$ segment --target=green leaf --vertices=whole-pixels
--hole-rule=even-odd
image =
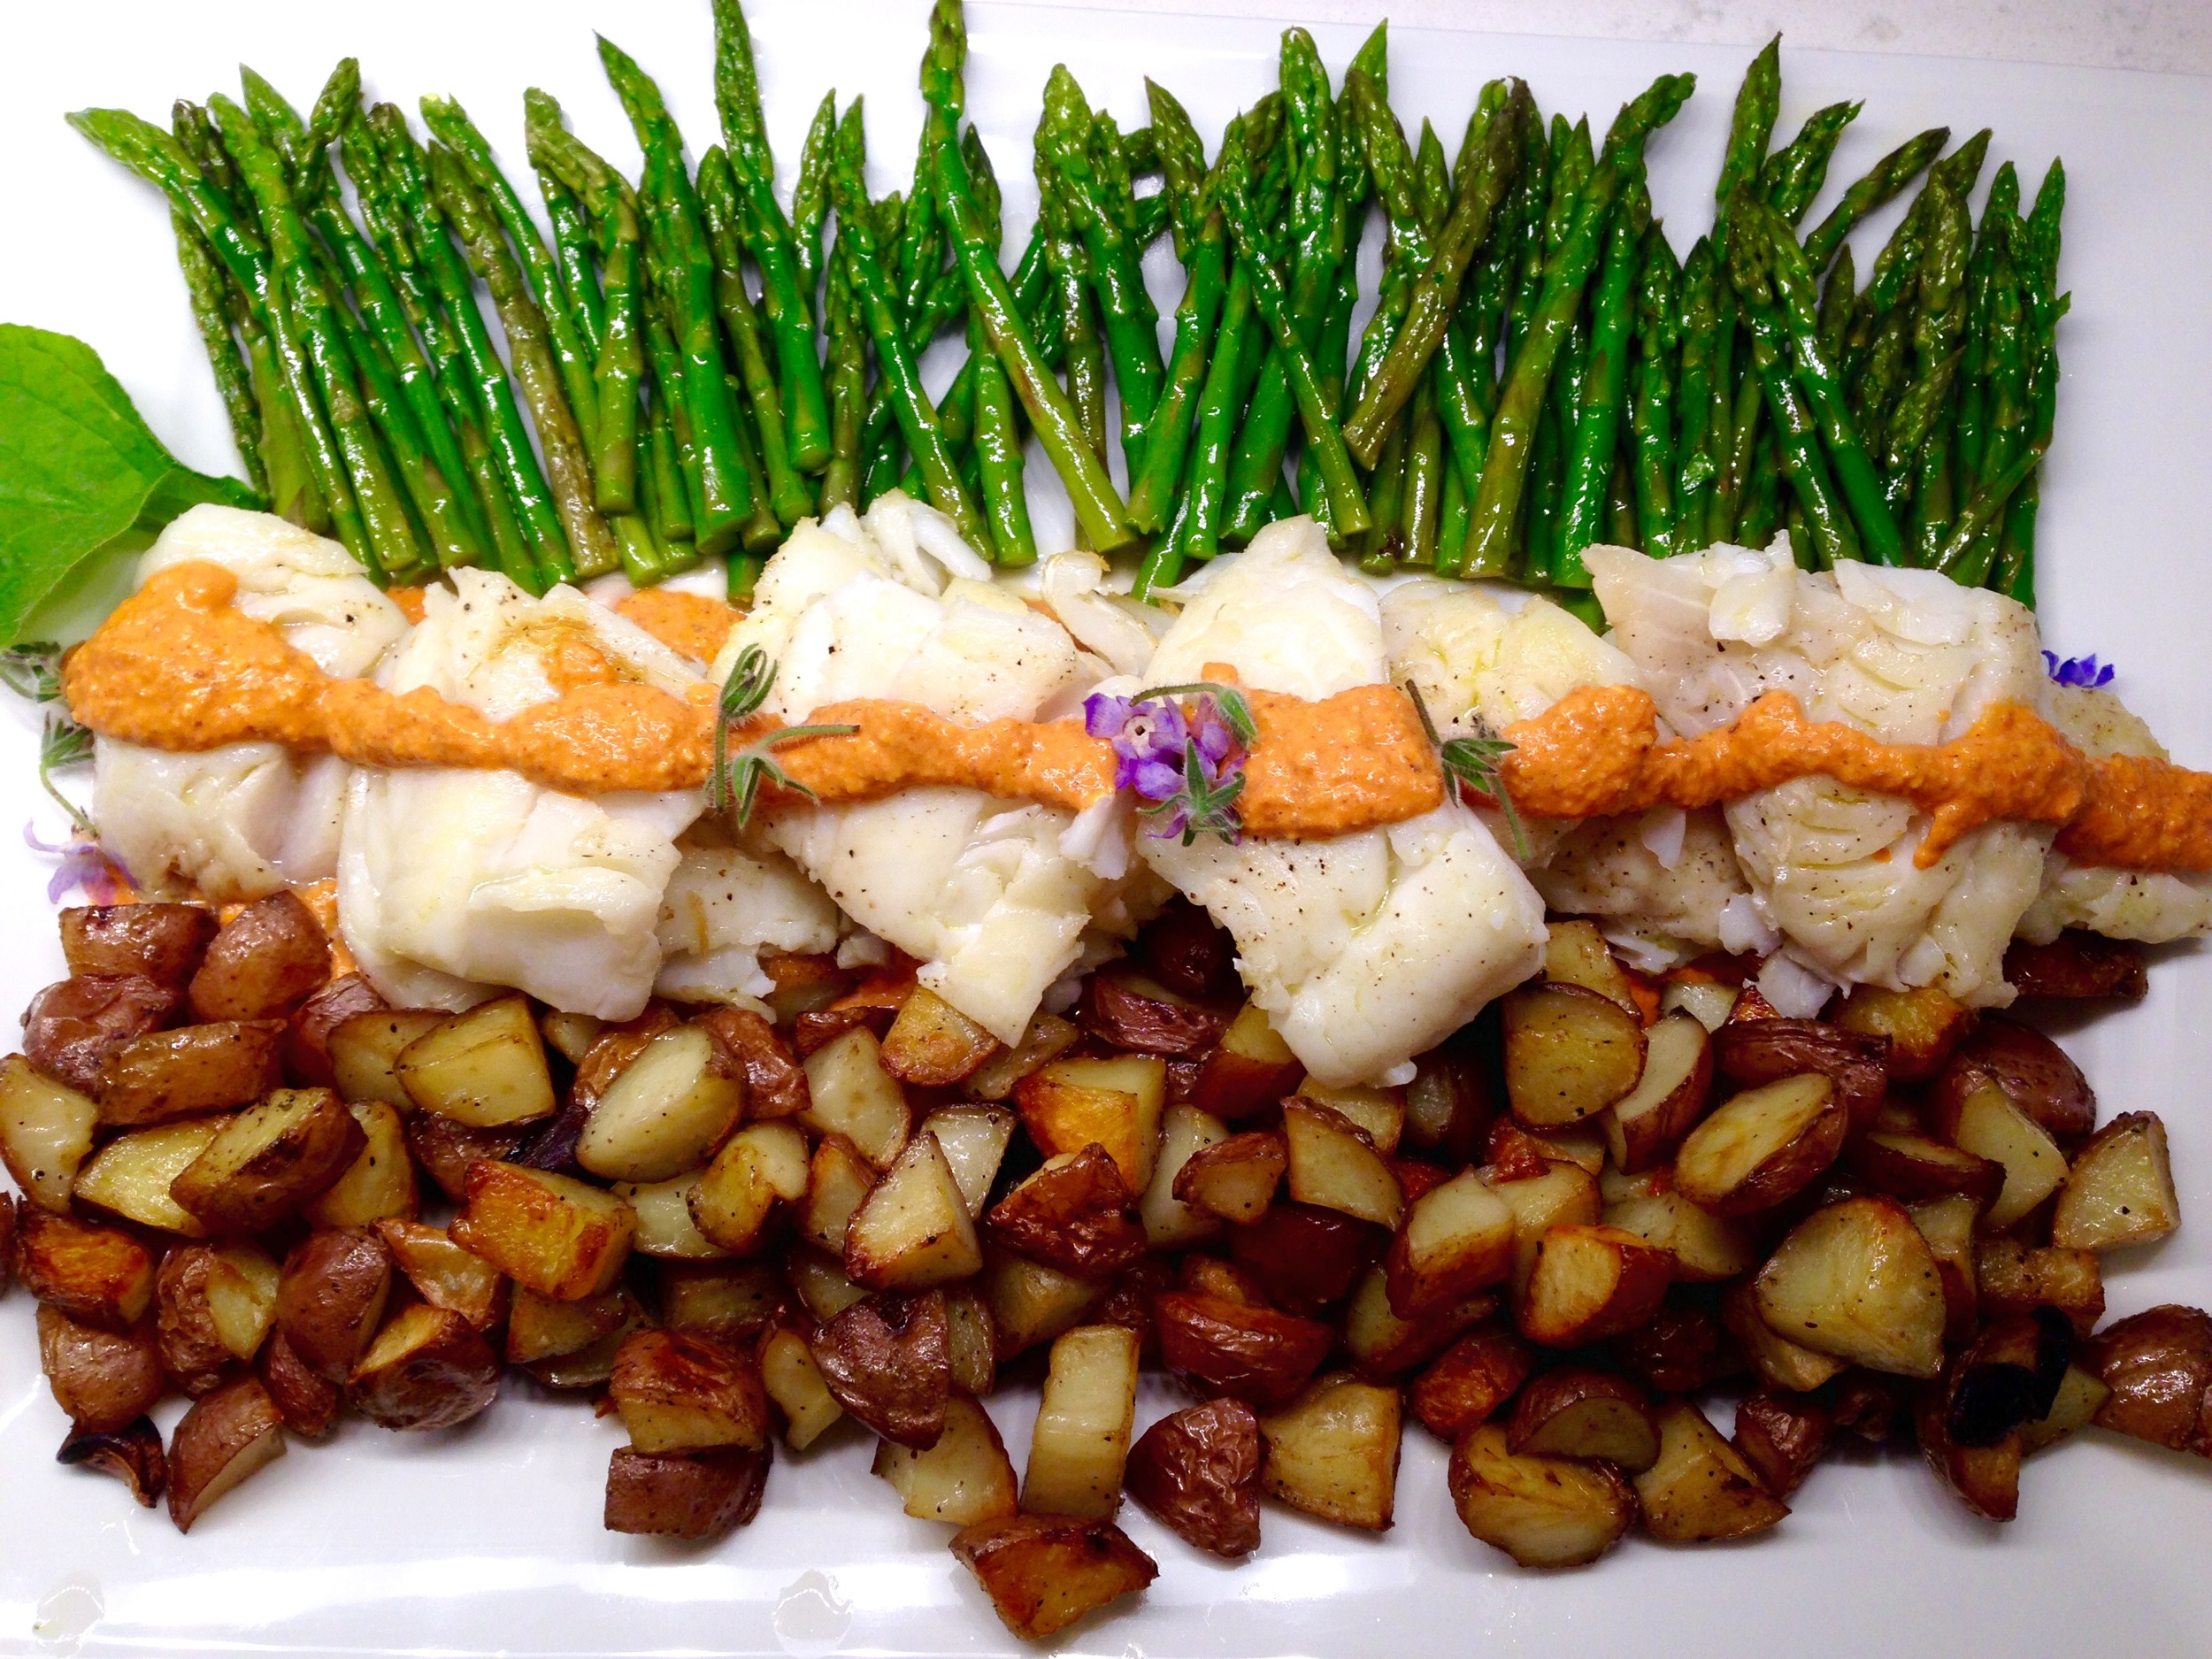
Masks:
[[[186,468],[164,449],[91,348],[69,336],[14,325],[0,325],[0,647],[22,641],[27,623],[77,575],[101,556],[142,551],[176,515],[202,501],[253,509],[264,505],[248,487],[235,479],[211,477]]]

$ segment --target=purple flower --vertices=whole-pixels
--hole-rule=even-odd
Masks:
[[[48,887],[49,902],[58,903],[73,891],[81,888],[87,899],[95,905],[114,904],[128,897],[131,886],[130,873],[91,841],[78,838],[56,846],[38,840],[33,824],[27,821],[23,830],[23,840],[35,851],[60,857],[61,862]]]
[[[1089,735],[1110,740],[1117,757],[1115,788],[1131,790],[1141,803],[1153,836],[1189,838],[1199,830],[1237,839],[1233,802],[1241,787],[1241,752],[1235,731],[1214,695],[1200,693],[1187,711],[1171,695],[1134,699],[1095,693],[1085,701],[1085,725]]]
[[[2048,677],[2061,686],[2079,688],[2101,688],[2109,684],[2115,676],[2116,669],[2111,664],[2101,664],[2094,652],[2084,657],[2069,657],[2062,660],[2053,651],[2046,650],[2042,652]]]

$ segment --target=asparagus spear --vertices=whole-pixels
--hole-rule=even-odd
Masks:
[[[227,299],[227,280],[192,221],[181,211],[171,209],[179,265],[185,278],[191,307],[237,449],[257,495],[272,499],[271,476],[262,454],[263,426],[252,384],[250,369],[233,334]]]
[[[1792,142],[1766,159],[1757,177],[1757,194],[1792,226],[1799,224],[1823,186],[1831,157],[1845,130],[1862,111],[1862,103],[1846,102],[1825,106],[1809,116]]]
[[[1638,357],[1632,419],[1638,546],[1654,557],[1664,557],[1677,550],[1673,495],[1676,452],[1674,421],[1681,273],[1662,227],[1655,222],[1646,233],[1641,255],[1642,270],[1636,299]]]
[[[1838,206],[1806,237],[1803,244],[1809,262],[1816,272],[1824,271],[1855,224],[1899,194],[1940,154],[1950,135],[1947,127],[1925,130],[1883,157],[1866,174],[1848,187]]]
[[[1166,177],[1164,193],[1172,202],[1176,245],[1188,273],[1185,292],[1175,315],[1175,338],[1162,393],[1147,431],[1143,453],[1132,481],[1128,507],[1132,526],[1152,533],[1165,528],[1188,445],[1226,286],[1226,228],[1211,195],[1202,147],[1187,112],[1166,89],[1148,80],[1154,134]]]
[[[1024,488],[1025,461],[1012,388],[1003,366],[991,349],[979,314],[971,307],[966,326],[970,358],[961,383],[966,385],[973,412],[972,423],[977,487],[989,523],[995,562],[1010,569],[1035,563],[1036,549]],[[962,135],[961,148],[982,234],[995,248],[1002,239],[1002,196],[987,151],[972,126]]]
[[[1406,458],[1399,517],[1400,557],[1408,565],[1433,569],[1438,553],[1437,531],[1445,465],[1442,423],[1437,412],[1436,369],[1432,363],[1408,409]]]
[[[1716,288],[1716,268],[1710,240],[1701,236],[1693,246],[1682,269],[1678,326],[1681,341],[1678,411],[1679,426],[1675,485],[1675,551],[1698,551],[1715,541],[1710,523],[1717,473],[1708,440],[1714,408],[1713,380],[1719,320]]]
[[[1550,571],[1555,586],[1586,589],[1593,582],[1582,557],[1583,549],[1606,534],[1605,513],[1620,437],[1627,384],[1627,358],[1633,322],[1635,279],[1640,271],[1642,238],[1649,224],[1648,199],[1640,180],[1632,182],[1613,214],[1603,266],[1593,299],[1591,343],[1569,452],[1559,544]]]

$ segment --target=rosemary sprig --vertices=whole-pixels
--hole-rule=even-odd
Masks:
[[[764,781],[813,799],[816,792],[788,775],[770,753],[776,744],[805,737],[853,735],[859,727],[846,723],[781,727],[733,755],[727,743],[732,728],[759,710],[774,682],[775,664],[757,645],[746,648],[734,664],[720,694],[713,740],[713,759],[706,793],[712,810],[731,814],[737,830],[746,826]]]
[[[0,652],[0,684],[36,705],[48,706],[41,735],[38,767],[41,787],[64,810],[81,835],[96,840],[97,830],[90,817],[60,791],[52,775],[57,771],[88,763],[93,757],[93,733],[70,718],[65,709],[53,708],[63,701],[59,668],[61,647],[49,642],[26,642]]]
[[[1139,806],[1140,817],[1182,812],[1181,843],[1191,846],[1199,833],[1211,833],[1233,845],[1241,839],[1240,818],[1235,805],[1246,783],[1241,765],[1227,771],[1218,785],[1209,784],[1195,741],[1187,745],[1184,756],[1185,791],[1166,800]]]
[[[1522,824],[1500,775],[1499,762],[1517,746],[1495,735],[1479,711],[1473,714],[1478,732],[1472,736],[1442,740],[1417,686],[1409,679],[1404,686],[1430,742],[1437,749],[1441,767],[1463,789],[1494,803],[1507,824],[1517,860],[1530,857],[1530,849]]]
[[[1133,694],[1129,700],[1133,703],[1184,695],[1210,695],[1215,698],[1225,720],[1240,745],[1248,749],[1257,741],[1256,727],[1248,701],[1239,688],[1217,683],[1201,681],[1148,689]]]

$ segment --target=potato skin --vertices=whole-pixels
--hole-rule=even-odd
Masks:
[[[211,1502],[284,1450],[281,1418],[273,1400],[257,1379],[247,1374],[196,1402],[173,1432],[167,1455],[169,1479],[167,1495],[171,1517],[180,1532],[187,1532]]]
[[[1236,995],[1240,989],[1234,969],[1234,938],[1202,908],[1179,894],[1139,934],[1134,952],[1162,986],[1179,995],[1200,1001]]]
[[[1984,1080],[1995,1081],[2013,1104],[2044,1129],[2070,1154],[2096,1129],[2095,1094],[2083,1073],[2060,1047],[2041,1033],[1993,1016],[1985,1016],[1957,1048],[1932,1086],[1932,1122],[1947,1118],[1947,1105],[1962,1099]]]
[[[1345,1298],[1370,1266],[1382,1257],[1390,1236],[1379,1226],[1338,1212],[1279,1199],[1257,1222],[1232,1229],[1231,1253],[1234,1262],[1250,1274],[1271,1300],[1294,1314],[1314,1315]]]
[[[426,1330],[411,1348],[390,1363],[380,1363],[374,1345],[346,1390],[348,1401],[360,1415],[387,1429],[427,1431],[457,1426],[491,1406],[498,1392],[501,1372],[499,1361],[481,1335],[457,1313],[435,1309],[419,1316],[411,1308],[405,1317],[419,1320]]]
[[[1463,1334],[1417,1378],[1409,1391],[1407,1405],[1416,1417],[1435,1435],[1451,1445],[1490,1419],[1534,1373],[1537,1362],[1533,1349],[1515,1333],[1501,1329],[1485,1329]]]
[[[388,1005],[365,978],[357,972],[338,977],[309,995],[291,1015],[284,1046],[284,1064],[288,1072],[301,1084],[316,1087],[332,1087],[335,1083],[328,1055],[328,1037],[336,1025],[355,1015],[381,1011]]]
[[[332,1229],[311,1233],[284,1261],[276,1308],[276,1325],[300,1360],[312,1372],[333,1383],[344,1383],[373,1338],[390,1290],[394,1271],[390,1252],[380,1238],[369,1229]]]
[[[1747,1089],[1793,1076],[1812,1073],[1830,1078],[1855,1129],[1868,1126],[1878,1112],[1888,1086],[1886,1062],[1890,1043],[1886,1036],[1851,1032],[1815,1020],[1776,1018],[1730,1021],[1713,1035],[1716,1071],[1740,1088]]]
[[[340,1386],[309,1369],[280,1330],[273,1331],[259,1356],[256,1371],[288,1430],[311,1440],[319,1440],[330,1432],[343,1405],[343,1395]]]
[[[1075,1014],[1079,1024],[1090,1033],[1114,1047],[1133,1051],[1188,1057],[1202,1056],[1218,1042],[1236,1011],[1170,1001],[1148,993],[1142,980],[1129,972],[1107,967],[1093,972],[1086,981]]]
[[[2212,1317],[2193,1308],[2166,1303],[2116,1321],[2093,1339],[2082,1363],[2113,1391],[2094,1418],[2099,1426],[2172,1448],[2212,1457]]]
[[[57,1455],[57,1462],[115,1476],[124,1481],[141,1507],[153,1508],[166,1482],[166,1460],[158,1431],[150,1417],[142,1417],[123,1429],[111,1432],[93,1432],[73,1427]]]
[[[4,1294],[14,1276],[18,1231],[17,1202],[14,1194],[0,1192],[0,1294]]]
[[[206,1284],[217,1260],[214,1249],[205,1244],[173,1247],[164,1259],[157,1279],[157,1327],[162,1366],[183,1391],[196,1399],[219,1386],[234,1366],[234,1357],[220,1340],[207,1301]]]
[[[1154,1309],[1163,1364],[1203,1393],[1229,1394],[1262,1409],[1282,1405],[1296,1396],[1328,1354],[1334,1335],[1327,1325],[1268,1308],[1249,1306],[1211,1295],[1178,1291],[1156,1297]]]
[[[1093,1142],[1060,1166],[1044,1168],[1017,1187],[987,1213],[986,1226],[991,1241],[1058,1271],[1082,1278],[1103,1278],[1140,1257],[1147,1248],[1145,1233],[1128,1213],[1135,1199],[1107,1148]]]
[[[611,1460],[603,1523],[609,1532],[704,1540],[717,1539],[751,1521],[757,1512],[772,1453],[765,1444],[760,1449],[728,1448],[697,1454],[642,1454],[626,1447],[615,1450]]]
[[[953,1538],[949,1548],[985,1588],[1002,1622],[1019,1637],[1041,1640],[1107,1601],[1146,1586],[1156,1577],[1158,1566],[1111,1523],[1047,1515],[1022,1516],[968,1526]]]
[[[171,1025],[185,1004],[181,991],[133,973],[76,974],[40,990],[23,1015],[23,1052],[35,1069],[84,1093],[97,1094],[105,1058],[134,1038]]]
[[[1833,1411],[1812,1396],[1780,1392],[1763,1385],[1744,1398],[1737,1407],[1732,1443],[1773,1496],[1786,1500],[1801,1484],[1823,1455],[1834,1427]]]
[[[2003,977],[2022,996],[2062,999],[2110,998],[2139,1002],[2147,993],[2147,972],[2142,946],[2131,941],[2113,941],[2083,930],[2069,929],[2047,944],[2036,945],[2017,938],[2009,943],[2004,960]]]
[[[1225,1398],[1180,1410],[1154,1423],[1130,1450],[1123,1481],[1130,1495],[1187,1543],[1233,1561],[1255,1550],[1261,1541],[1260,1498],[1261,1444],[1256,1415],[1240,1401]]]
[[[273,1022],[214,1022],[143,1033],[106,1053],[94,1092],[104,1123],[123,1125],[148,1125],[242,1106],[280,1086],[280,1057],[285,1025]]]
[[[63,909],[59,919],[61,941],[65,959],[73,975],[137,974],[166,987],[181,987],[190,980],[219,924],[213,910],[196,903],[144,902]]]
[[[57,1402],[81,1432],[111,1433],[121,1431],[147,1412],[165,1391],[157,1340],[150,1324],[143,1322],[128,1333],[116,1333],[79,1323],[52,1306],[41,1306],[36,1319],[42,1366]]]
[[[286,889],[242,907],[215,935],[188,987],[194,1017],[203,1020],[246,1020],[284,1018],[330,979],[331,951],[320,923],[293,891]]]
[[[349,1110],[328,1090],[284,1090],[249,1109],[172,1183],[172,1196],[195,1217],[219,1233],[258,1233],[330,1187],[366,1147],[366,1135]]]
[[[784,1041],[764,1018],[751,1010],[717,1008],[695,1020],[711,1036],[745,1083],[748,1121],[795,1116],[809,1109],[810,1097],[804,1070]]]
[[[510,1159],[528,1134],[529,1129],[517,1126],[484,1129],[467,1127],[439,1114],[417,1110],[407,1114],[404,1131],[410,1154],[449,1200],[459,1204],[467,1198],[466,1177],[470,1166],[479,1161],[501,1162]]]
[[[884,1438],[917,1449],[928,1449],[942,1435],[951,1385],[949,1318],[944,1293],[933,1290],[919,1294],[880,1291],[846,1309],[816,1332],[809,1346],[827,1387],[849,1413]]]

